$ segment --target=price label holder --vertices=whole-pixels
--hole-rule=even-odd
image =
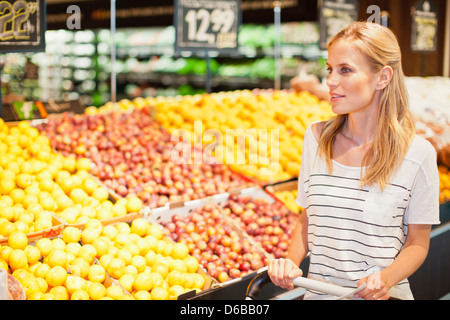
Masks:
[[[412,19],[411,34],[411,49],[413,52],[420,53],[422,58],[421,69],[422,76],[426,76],[426,65],[427,59],[426,57],[427,53],[437,52],[437,39],[439,22],[438,15],[438,10],[436,4],[431,0],[420,0],[415,3],[411,10]]]
[[[223,53],[231,54],[237,52],[238,46],[238,33],[241,21],[241,9],[240,0],[175,0],[174,20],[175,30],[175,54],[182,54],[186,52],[200,56],[204,56],[207,64],[207,91],[211,92],[211,77],[210,58],[212,51],[216,55]]]
[[[320,50],[326,50],[329,42],[333,36],[353,22],[358,20],[359,1],[355,0],[319,0],[318,4],[319,8],[320,37]]]
[[[15,52],[40,52],[45,50],[45,32],[46,28],[45,19],[45,0],[2,0],[0,3],[0,53]],[[2,114],[2,99],[0,90],[0,117]],[[0,68],[0,77],[1,75],[1,66]]]

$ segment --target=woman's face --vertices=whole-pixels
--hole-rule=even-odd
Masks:
[[[327,63],[329,74],[329,78],[327,82],[330,91],[332,110],[335,114],[347,114],[361,112],[366,113],[373,110],[373,108],[378,108],[377,97],[377,89],[378,77],[370,68],[367,58],[349,41],[343,40],[339,40],[333,43],[329,49],[329,55]]]

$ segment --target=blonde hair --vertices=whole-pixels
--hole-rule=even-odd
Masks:
[[[415,135],[415,129],[413,117],[409,110],[409,104],[408,93],[404,81],[404,75],[402,67],[401,52],[397,39],[391,30],[378,24],[365,22],[355,22],[340,32],[330,41],[328,48],[336,42],[342,40],[349,40],[359,51],[365,55],[370,66],[374,73],[379,71],[386,66],[390,66],[393,70],[393,76],[389,84],[382,90],[378,115],[378,122],[373,143],[362,160],[362,166],[366,168],[365,176],[360,178],[362,186],[376,184],[382,189],[387,185],[404,158]],[[332,157],[335,138],[344,129],[349,115],[338,115],[326,123],[321,134],[319,146],[319,153],[325,158],[330,174],[333,169]]]

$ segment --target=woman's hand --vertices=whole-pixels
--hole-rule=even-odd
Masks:
[[[277,259],[271,261],[268,267],[268,274],[271,280],[275,285],[288,290],[292,290],[294,287],[292,280],[298,277],[302,276],[303,272],[299,268],[292,260],[288,259]]]
[[[389,300],[390,296],[388,292],[389,288],[387,287],[386,282],[382,277],[382,272],[378,272],[374,274],[362,279],[357,283],[358,287],[362,286],[362,285],[366,284],[366,288],[363,289],[354,296],[357,298],[361,298],[367,300]]]

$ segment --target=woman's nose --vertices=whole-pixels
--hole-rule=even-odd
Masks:
[[[329,88],[332,89],[337,87],[337,82],[338,84],[336,77],[332,74],[334,73],[330,73],[326,83]]]

